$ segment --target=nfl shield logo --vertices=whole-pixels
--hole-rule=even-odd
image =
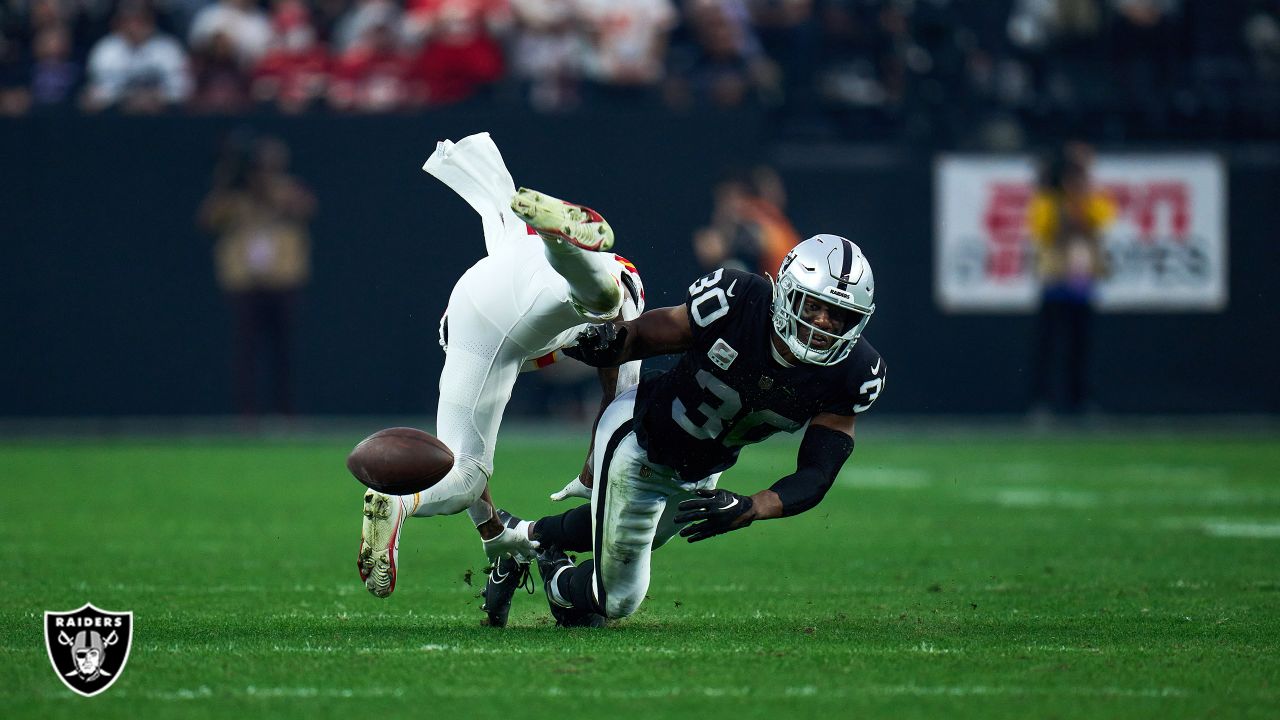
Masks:
[[[63,612],[46,611],[44,623],[46,646],[54,671],[68,688],[81,695],[91,697],[104,691],[116,681],[128,660],[132,636],[133,612],[113,612],[101,610],[89,603],[76,610]]]

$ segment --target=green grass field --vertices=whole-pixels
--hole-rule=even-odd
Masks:
[[[975,436],[958,439],[865,439],[822,506],[805,516],[769,523],[694,546],[674,542],[656,553],[650,596],[637,615],[602,631],[552,628],[542,595],[519,595],[508,629],[482,628],[477,597],[484,557],[464,516],[409,521],[404,528],[398,592],[386,601],[368,596],[355,573],[361,489],[341,466],[349,443],[129,442],[0,444],[0,717],[381,717],[383,712],[429,718],[606,716],[611,720],[684,716],[796,718],[1280,717],[1280,443],[1273,441],[1130,438],[1037,440]],[[42,611],[72,609],[86,603],[135,613],[134,648],[119,683],[88,701],[67,691],[53,674],[43,646]],[[514,440],[500,445],[494,487],[499,504],[531,517],[557,508],[546,499],[577,467],[582,441]],[[794,445],[776,441],[748,449],[723,486],[752,492],[793,467]]]

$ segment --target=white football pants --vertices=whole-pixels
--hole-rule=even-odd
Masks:
[[[569,299],[598,296],[602,288],[620,288],[621,263],[611,254],[580,251],[571,259],[592,271],[575,275],[577,284],[590,287],[575,287],[552,267],[545,244],[508,207],[516,188],[499,152],[486,132],[465,138],[458,143],[442,142],[423,168],[460,194],[481,216],[488,255],[467,270],[453,288],[446,313],[448,337],[445,365],[440,377],[436,433],[455,455],[455,466],[437,485],[406,498],[416,517],[458,513],[472,506],[480,497],[492,473],[495,444],[502,416],[520,371],[554,359],[554,352],[572,340],[583,324],[600,318],[582,314]],[[638,382],[639,362],[620,369],[619,389],[633,386]],[[624,319],[638,314],[628,299],[621,310]]]
[[[674,522],[678,503],[692,497],[695,489],[714,489],[721,474],[717,473],[696,482],[683,482],[672,468],[650,462],[637,441],[632,421],[637,390],[633,388],[615,398],[600,419],[595,437],[594,471],[596,479],[592,490],[593,546],[595,565],[593,589],[597,600],[609,618],[624,618],[635,612],[646,595],[650,580],[651,552],[676,535],[681,527]]]

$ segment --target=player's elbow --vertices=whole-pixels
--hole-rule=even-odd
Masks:
[[[833,484],[834,478],[819,479],[814,482],[806,493],[799,493],[794,497],[782,502],[781,517],[791,517],[808,511],[818,506],[822,501]]]

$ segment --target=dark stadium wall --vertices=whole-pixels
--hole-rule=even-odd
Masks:
[[[709,217],[712,185],[726,168],[768,159],[781,169],[791,197],[789,212],[801,235],[836,231],[860,241],[877,271],[878,310],[867,334],[891,364],[891,380],[877,411],[909,413],[1001,413],[1025,411],[1031,319],[1025,316],[945,315],[934,304],[932,286],[932,153],[916,148],[836,155],[814,148],[771,148],[760,143],[762,124],[744,116],[580,115],[564,118],[483,115],[454,110],[413,117],[331,117],[240,119],[43,117],[0,122],[1,210],[4,253],[0,417],[230,413],[230,314],[213,279],[211,238],[195,227],[195,211],[208,188],[219,139],[238,126],[281,137],[292,147],[293,170],[316,194],[320,208],[312,225],[313,278],[305,293],[297,352],[298,411],[327,414],[431,412],[442,356],[436,342],[437,323],[454,279],[484,252],[477,218],[461,199],[419,169],[437,139],[490,130],[518,182],[586,203],[602,210],[619,233],[619,251],[641,267],[651,307],[679,302],[697,272],[689,235]],[[1274,229],[1280,226],[1280,160],[1229,148],[1230,304],[1223,314],[1111,314],[1099,318],[1094,356],[1096,397],[1103,410],[1122,412],[1274,412],[1280,409],[1280,384],[1271,379],[1277,348],[1273,276],[1280,263]]]

